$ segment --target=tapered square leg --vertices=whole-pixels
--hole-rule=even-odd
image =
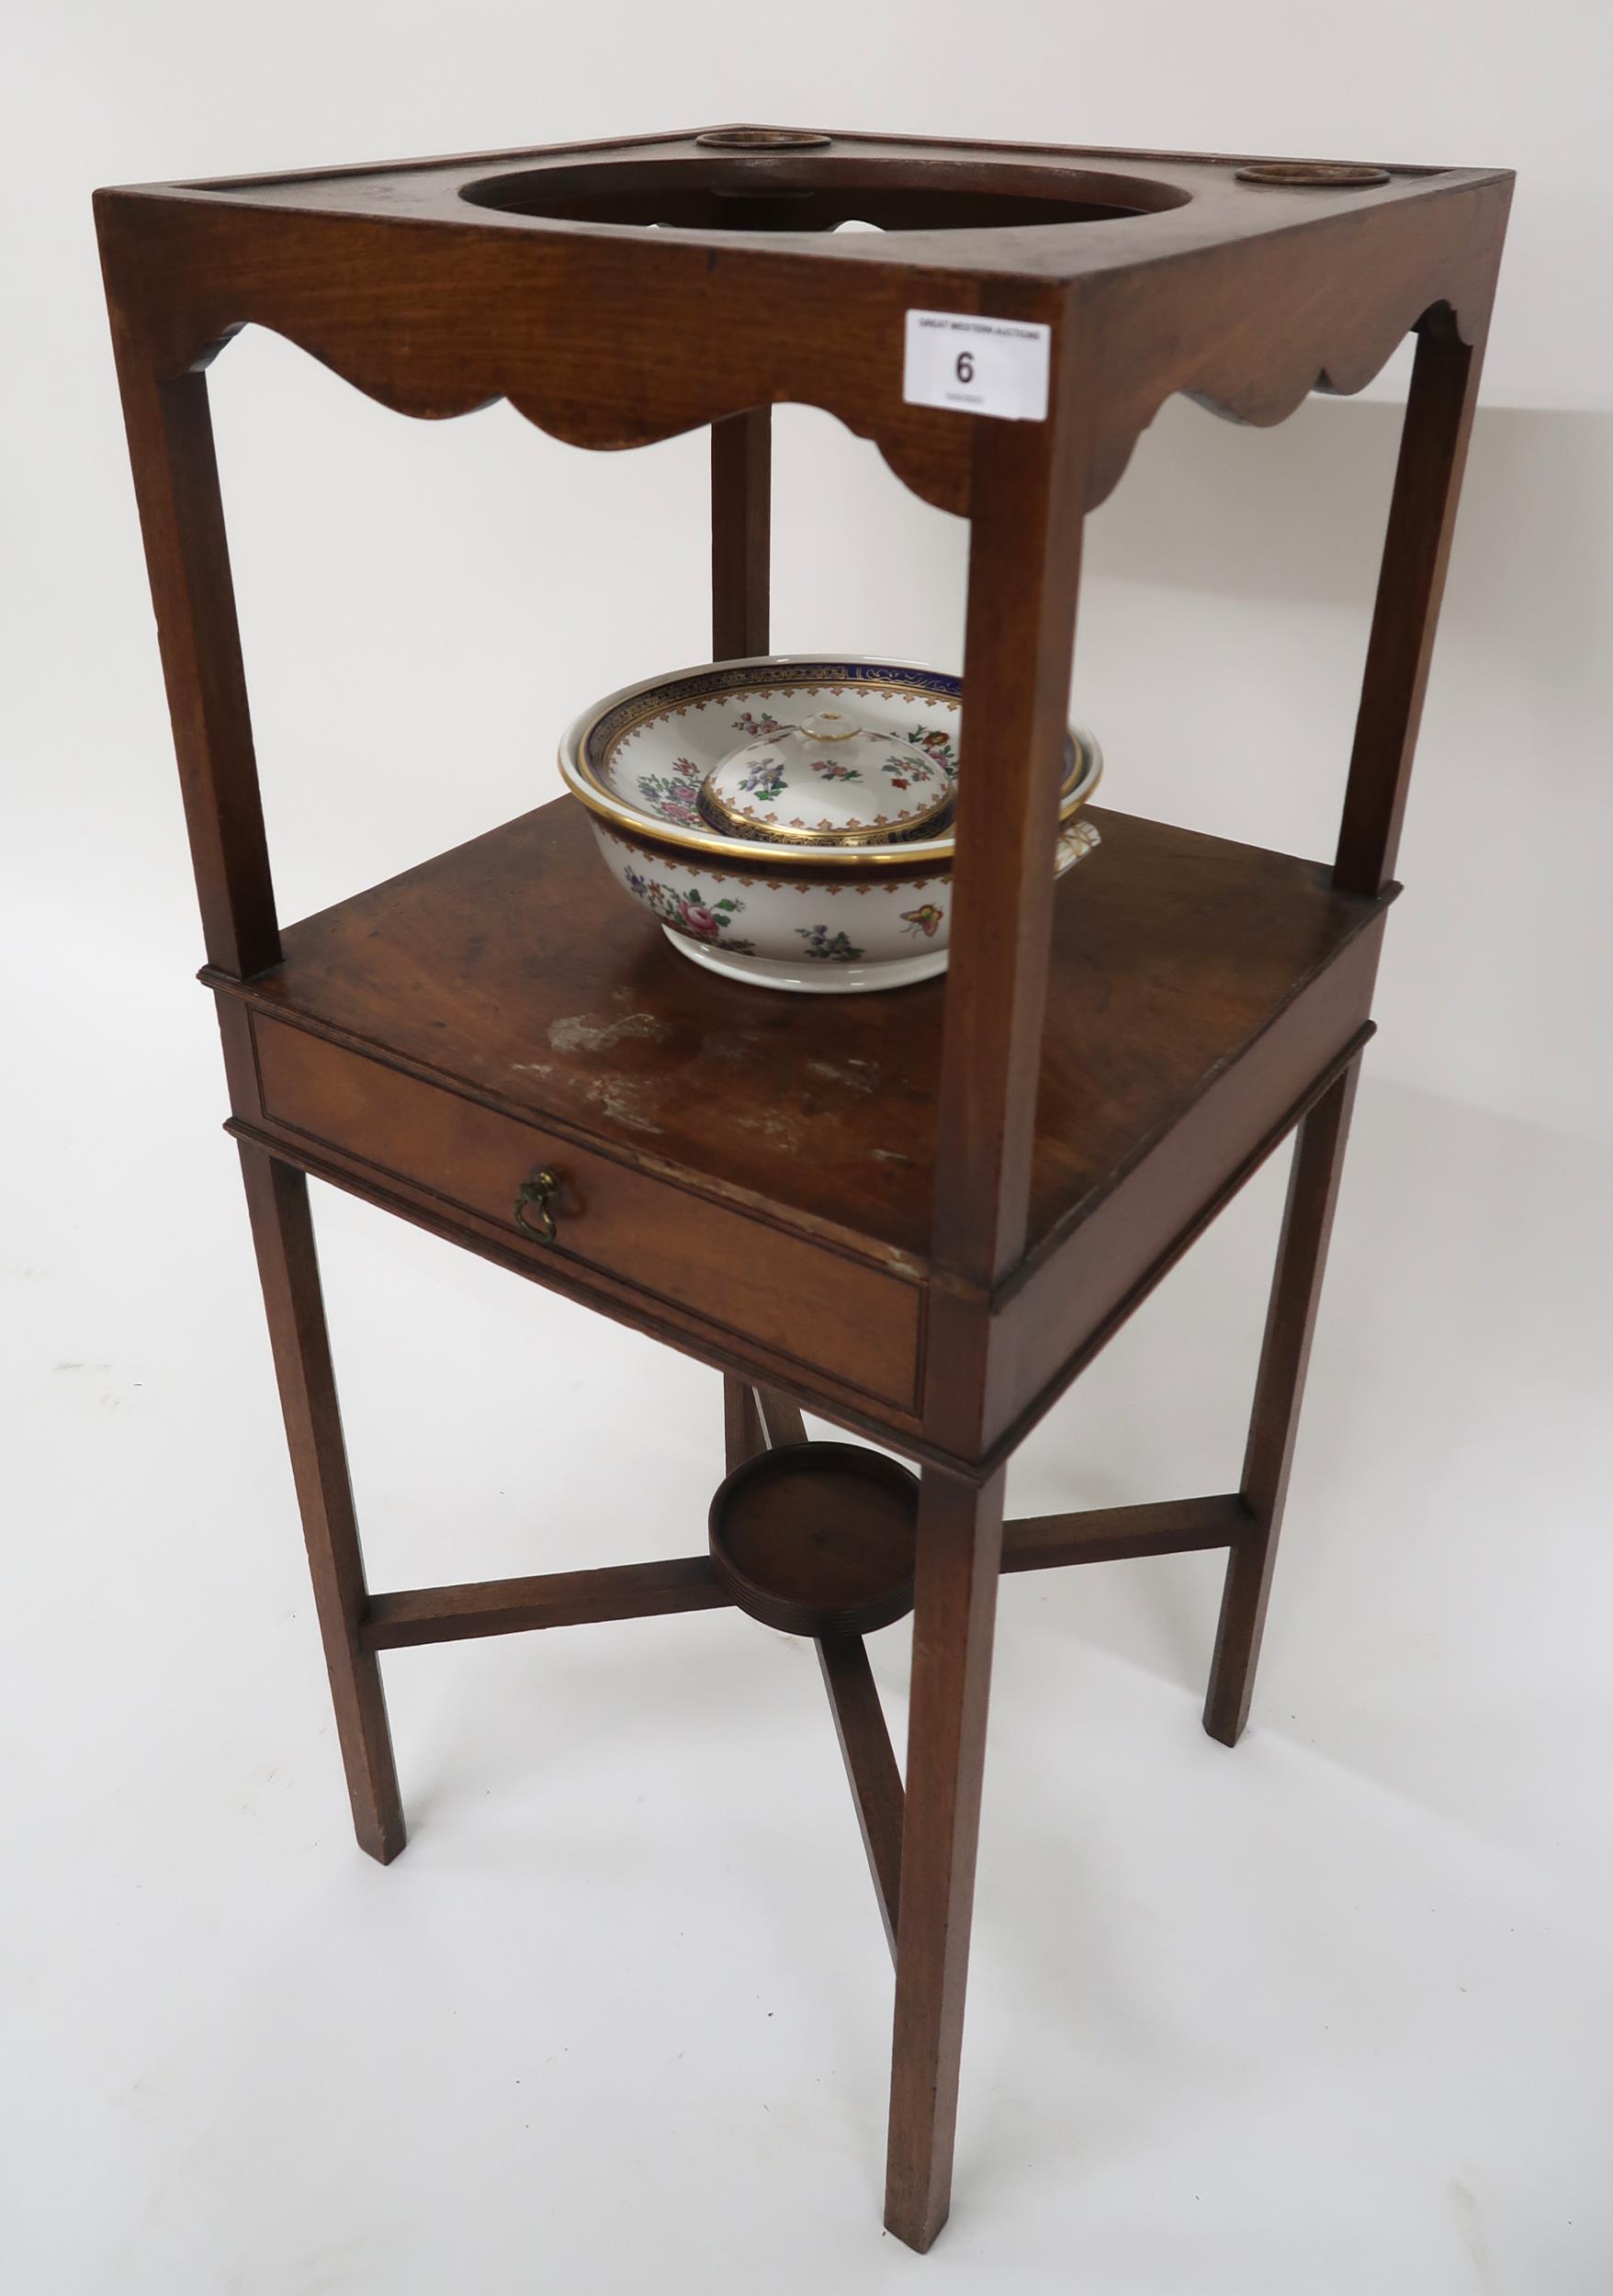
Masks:
[[[282,1406],[356,1836],[361,1849],[386,1863],[405,1846],[406,1833],[378,1660],[358,1640],[367,1594],[330,1351],[306,1180],[300,1172],[243,1142],[240,1151]]]
[[[1004,1475],[976,1488],[926,1467],[921,1477],[906,1798],[901,1863],[885,2214],[886,2228],[917,2250],[928,2249],[948,2215],[997,1590],[1001,1556]]]
[[[1359,1066],[1358,1057],[1305,1115],[1297,1134],[1242,1479],[1242,1495],[1252,1518],[1249,1528],[1234,1541],[1230,1553],[1204,1714],[1205,1730],[1229,1746],[1236,1743],[1247,1718],[1281,1525],[1303,1389]]]
[[[724,1375],[725,1455],[727,1470],[730,1473],[767,1447],[754,1389],[750,1382],[730,1375]]]

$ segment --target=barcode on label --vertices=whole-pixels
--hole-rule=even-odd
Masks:
[[[976,315],[910,310],[907,312],[903,394],[906,402],[1021,421],[1045,421],[1049,393],[1051,331],[1046,324],[987,318]]]

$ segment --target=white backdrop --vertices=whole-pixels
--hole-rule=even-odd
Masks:
[[[1600,0],[824,0],[810,10],[290,0],[235,12],[199,0],[24,0],[6,26],[0,366],[6,1452],[17,1504],[0,1610],[0,1696],[24,1754],[5,1766],[0,2019],[15,2037],[0,2139],[0,2280],[42,2296],[493,2296],[539,2283],[590,2292],[893,2286],[914,2261],[877,2241],[884,1995],[840,1784],[803,1654],[728,1621],[676,1621],[401,1657],[388,1675],[414,1830],[407,1859],[384,1876],[345,1848],[321,1677],[232,1161],[104,318],[88,193],[96,184],[565,140],[736,118],[1076,141],[1515,165],[1520,171],[1484,405],[1474,439],[1255,1731],[1231,1764],[1196,1734],[1213,1571],[1186,1559],[1013,1583],[1004,1603],[957,2220],[924,2271],[970,2296],[1010,2284],[1103,2296],[1601,2296],[1613,2271],[1604,2099],[1612,1858],[1605,1640],[1613,321],[1603,188],[1609,33]],[[591,694],[707,652],[705,441],[577,456],[500,409],[440,426],[391,416],[266,336],[249,334],[214,368],[213,400],[283,913],[294,917],[552,794],[557,731]],[[1393,448],[1399,364],[1359,402],[1315,401],[1271,434],[1173,404],[1091,529],[1076,708],[1110,762],[1105,802],[1298,850],[1325,852],[1340,793]],[[378,1583],[621,1559],[698,1541],[717,1438],[715,1381],[697,1368],[321,1194],[321,1221],[351,1436]],[[1265,1175],[1047,1424],[1015,1468],[1024,1512],[1220,1487],[1235,1473],[1280,1184]],[[778,418],[774,640],[958,658],[964,530],[825,416]],[[875,1657],[899,1728],[904,1637]]]

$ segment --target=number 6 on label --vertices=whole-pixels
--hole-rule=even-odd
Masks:
[[[1045,324],[958,313],[909,310],[906,315],[903,396],[906,402],[1010,420],[1044,421],[1047,413],[1051,354],[1051,329]]]

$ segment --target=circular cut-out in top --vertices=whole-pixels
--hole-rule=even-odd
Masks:
[[[714,1496],[708,1519],[713,1571],[742,1611],[776,1630],[805,1635],[866,1634],[903,1617],[912,1608],[919,1491],[917,1477],[895,1460],[860,1446],[817,1440],[773,1448],[744,1463],[726,1479]]]
[[[651,150],[595,160],[569,157],[464,181],[457,196],[471,206],[532,218],[659,228],[770,232],[830,232],[848,220],[900,232],[1090,223],[1161,211],[1184,204],[1191,195],[1178,186],[1084,167],[971,157],[938,162],[831,140],[795,141],[806,131],[756,131],[788,135],[792,141]]]
[[[1281,187],[1346,189],[1380,186],[1392,180],[1388,170],[1376,165],[1305,162],[1269,162],[1241,166],[1235,172],[1238,181],[1257,186]]]
[[[831,143],[831,138],[825,132],[751,125],[739,125],[705,131],[694,140],[701,148],[722,151],[792,151],[822,149]]]

